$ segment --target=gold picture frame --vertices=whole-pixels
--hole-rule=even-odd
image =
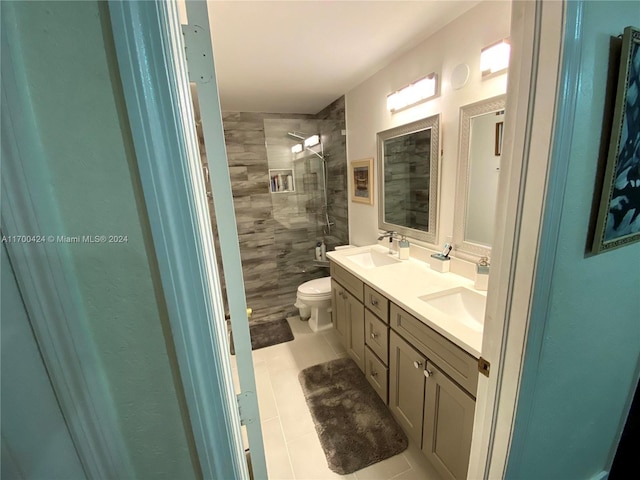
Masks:
[[[351,192],[351,201],[364,204],[373,205],[373,197],[374,193],[373,188],[374,183],[373,172],[373,158],[369,158],[367,159],[359,160],[350,162]]]
[[[606,167],[592,249],[593,253],[599,253],[640,241],[640,202],[637,197],[640,190],[640,158],[634,147],[640,140],[640,128],[634,118],[640,106],[640,98],[637,93],[640,82],[640,29],[628,27],[623,31],[620,64],[612,128]],[[628,95],[631,87],[637,94]]]

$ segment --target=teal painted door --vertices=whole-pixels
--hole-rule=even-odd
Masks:
[[[3,243],[1,255],[1,282],[0,287],[1,333],[1,476],[2,480],[63,479],[67,480],[86,479],[85,474],[54,392],[25,308],[7,252],[6,247]]]

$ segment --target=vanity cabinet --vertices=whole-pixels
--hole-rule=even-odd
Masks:
[[[338,265],[332,262],[330,268],[332,280],[332,313],[333,325],[349,355],[365,374],[367,379],[386,405],[388,401],[388,342],[389,302],[387,298]]]
[[[332,291],[332,317],[333,325],[349,355],[363,372],[365,372],[364,307],[363,302],[364,286],[361,281],[341,267],[331,263]]]
[[[391,320],[389,374],[389,408],[408,435],[420,445],[425,455],[444,478],[453,479],[465,479],[468,467],[475,408],[475,396],[477,385],[477,360],[443,337],[422,322],[395,305],[391,304]]]
[[[390,337],[390,350],[389,401],[389,407],[392,413],[405,431],[418,445],[422,445],[424,405],[424,394],[425,384],[424,367],[426,363],[426,358],[395,332],[391,330]]]
[[[348,292],[346,292],[346,306],[345,313],[347,329],[346,343],[345,346],[349,354],[361,370],[365,372],[365,363],[364,316],[364,307],[361,302]]]
[[[332,278],[331,282],[332,288],[332,319],[333,327],[344,345],[346,345],[347,328],[346,311],[346,290]]]
[[[427,362],[426,370],[427,374],[425,395],[422,451],[444,478],[457,479],[462,479],[466,478],[469,461],[475,409],[475,400],[443,373],[432,362]]]
[[[351,357],[363,371],[367,379],[407,434],[422,450],[424,454],[445,479],[465,479],[467,472],[470,452],[478,377],[478,360],[420,320],[398,306],[372,287],[332,261],[331,267],[334,327]]]
[[[388,322],[389,312],[389,303],[388,299],[365,284],[365,311],[364,315],[365,325],[364,331],[365,349],[365,373],[367,379],[384,403],[388,405],[388,388],[389,330]]]

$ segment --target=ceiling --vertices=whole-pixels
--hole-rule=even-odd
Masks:
[[[278,113],[316,113],[479,2],[458,0],[378,1],[214,1],[209,4],[217,79],[223,111],[267,112]]]

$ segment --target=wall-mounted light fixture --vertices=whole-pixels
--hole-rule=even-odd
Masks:
[[[482,73],[482,76],[485,77],[506,71],[509,65],[510,51],[510,45],[506,39],[505,39],[486,47],[481,50],[480,68]]]
[[[292,147],[291,146],[291,151],[294,155],[303,151],[303,146],[300,142]]]
[[[387,96],[387,107],[389,111],[394,112],[427,100],[436,96],[438,87],[437,82],[438,78],[436,74],[432,73],[395,92],[392,93]]]
[[[319,135],[316,134],[309,137],[304,140],[304,147],[307,148],[317,145],[321,142],[320,141]]]

